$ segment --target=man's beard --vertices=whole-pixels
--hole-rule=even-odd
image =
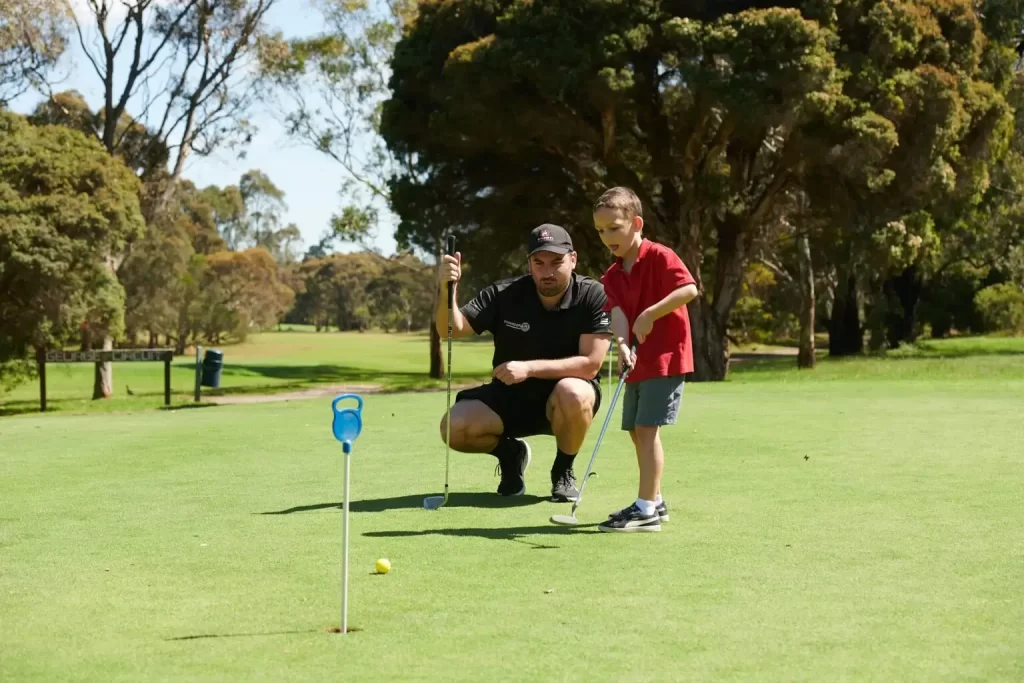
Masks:
[[[554,297],[560,295],[567,289],[567,286],[556,282],[551,284],[539,283],[537,285],[537,289],[540,294],[545,297]]]

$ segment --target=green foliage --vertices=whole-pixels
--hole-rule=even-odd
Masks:
[[[797,340],[799,336],[799,320],[796,313],[799,309],[799,291],[788,272],[781,272],[781,277],[761,263],[752,263],[748,268],[743,280],[742,292],[730,314],[729,327],[731,339],[741,344],[752,343],[768,343],[785,340]]]
[[[158,181],[166,177],[170,151],[164,141],[147,129],[145,125],[126,112],[122,112],[113,132],[115,145],[113,152],[145,182]],[[38,104],[29,119],[35,125],[62,125],[81,132],[102,142],[106,113],[103,109],[92,113],[83,95],[75,90],[55,93]]]
[[[50,79],[51,73],[65,49],[68,35],[72,32],[72,14],[69,6],[59,0],[4,0],[0,10],[0,109],[4,108],[11,100],[33,88],[42,90]]]
[[[987,287],[978,292],[975,296],[975,302],[986,324],[990,330],[1024,335],[1024,289],[1014,283],[1008,282]]]
[[[33,379],[37,376],[37,365],[35,362],[21,359],[13,359],[0,361],[0,395],[9,392],[20,385]]]
[[[523,266],[525,232],[533,225],[552,220],[572,228],[584,272],[599,273],[607,264],[607,253],[590,227],[592,202],[612,184],[631,185],[641,196],[648,235],[677,249],[700,283],[704,295],[691,306],[699,378],[722,378],[725,372],[723,339],[729,312],[739,294],[740,279],[757,233],[774,215],[785,191],[804,162],[804,147],[799,143],[805,127],[848,118],[834,113],[841,80],[832,52],[836,34],[794,10],[733,2],[731,15],[672,2],[617,3],[568,0],[542,3],[512,2],[422,3],[419,17],[396,47],[390,97],[383,109],[382,132],[393,154],[414,159],[415,166],[392,181],[392,203],[401,220],[398,233],[410,244],[428,242],[441,226],[458,231],[463,251],[482,277],[506,276]]]
[[[244,339],[251,330],[266,329],[276,324],[294,303],[295,293],[280,280],[278,266],[272,255],[263,248],[255,247],[242,252],[222,251],[214,253],[205,258],[197,296],[189,302],[189,313],[195,329],[212,342],[219,342],[225,334],[231,334],[234,338]]]
[[[324,32],[314,36],[267,44],[259,57],[263,75],[277,86],[283,100],[278,103],[278,113],[291,136],[338,162],[344,174],[339,194],[343,197],[342,211],[331,218],[334,236],[346,242],[368,246],[376,234],[378,214],[386,208],[390,195],[387,179],[404,164],[388,152],[379,136],[380,106],[386,95],[389,64],[394,47],[404,28],[413,19],[416,3],[411,0],[389,0],[385,2],[366,2],[362,0],[327,0],[318,5],[324,24]]]
[[[128,240],[140,235],[144,227],[139,205],[139,181],[123,163],[109,156],[99,143],[78,132],[60,126],[31,126],[23,117],[0,112],[0,332],[0,361],[23,359],[30,349],[62,345],[77,337],[84,322],[95,332],[117,336],[123,328],[124,292],[111,267],[111,256],[119,252]]]
[[[433,292],[436,270],[408,254],[387,260],[373,253],[364,252],[309,259],[299,266],[296,276],[301,284],[294,309],[288,316],[288,322],[311,324],[319,331],[335,327],[342,331],[376,329],[401,331],[422,330],[431,325],[433,318]]]

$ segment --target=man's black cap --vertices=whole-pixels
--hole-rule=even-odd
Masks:
[[[561,227],[553,224],[543,224],[533,229],[530,235],[528,250],[529,256],[539,251],[548,251],[560,254],[566,254],[574,251],[572,240],[567,231]]]

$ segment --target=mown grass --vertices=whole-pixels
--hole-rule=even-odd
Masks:
[[[665,430],[666,466],[663,488],[673,515],[660,534],[626,536],[597,533],[592,525],[636,496],[635,460],[627,436],[612,426],[603,444],[574,529],[552,526],[547,517],[570,507],[544,502],[554,440],[536,437],[526,497],[499,499],[490,456],[452,454],[451,507],[427,513],[421,498],[441,492],[445,451],[436,431],[444,396],[427,393],[366,396],[364,429],[352,458],[350,624],[361,630],[343,638],[325,631],[339,622],[342,456],[330,432],[330,399],[206,409],[97,415],[32,415],[0,420],[0,535],[0,681],[486,680],[839,680],[1018,681],[1024,678],[1024,505],[1024,385],[1020,354],[950,358],[824,362],[815,373],[776,370],[799,380],[766,383],[767,373],[737,372],[729,383],[687,385],[681,422]],[[940,375],[896,381],[885,367],[924,366],[951,362]],[[974,367],[993,358],[1006,361],[1009,380]],[[377,557],[390,557],[394,569],[386,577],[372,574]],[[577,466],[582,471],[598,433],[592,428]]]

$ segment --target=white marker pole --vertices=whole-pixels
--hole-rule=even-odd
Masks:
[[[361,412],[363,404],[362,398],[354,394],[344,394],[335,398],[332,404],[332,431],[336,439],[342,443],[344,455],[343,512],[342,590],[341,624],[340,631],[343,635],[347,632],[348,582],[349,574],[349,529],[350,465],[353,442],[360,433],[362,426]],[[337,407],[339,402],[349,398],[357,400],[358,409],[345,408],[340,411]]]
[[[344,455],[344,478],[343,509],[343,548],[342,571],[342,599],[341,634],[347,633],[347,607],[349,560],[349,493],[350,489],[349,485],[350,473],[351,445],[348,441],[343,444]]]

